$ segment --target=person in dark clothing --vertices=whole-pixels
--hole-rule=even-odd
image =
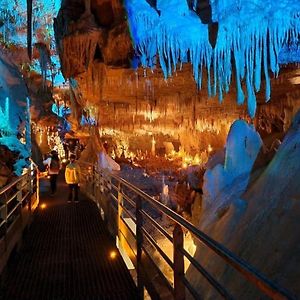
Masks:
[[[53,195],[56,193],[57,187],[57,179],[60,169],[60,161],[58,155],[56,151],[52,151],[50,157],[43,161],[43,164],[47,166],[48,168],[48,173],[50,177],[50,183],[51,195]]]
[[[63,146],[65,153],[65,159],[67,159],[68,161],[69,157],[69,143],[66,141],[63,142]]]

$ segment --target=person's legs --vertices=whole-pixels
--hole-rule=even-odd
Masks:
[[[57,187],[57,179],[58,175],[56,174],[51,175],[53,176],[53,188],[52,192],[53,194],[56,193]]]
[[[75,203],[76,202],[80,201],[78,199],[78,191],[79,189],[78,184],[74,184],[75,199]]]
[[[69,189],[68,202],[71,202],[72,200],[73,188],[73,184],[69,184]]]
[[[50,176],[50,186],[51,194],[54,194],[56,189],[56,176],[58,175],[52,174]]]

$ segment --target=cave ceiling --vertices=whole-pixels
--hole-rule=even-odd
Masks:
[[[233,77],[229,93],[224,93],[221,105],[217,96],[208,98],[207,85],[207,73],[203,70],[203,81],[199,90],[193,76],[193,67],[189,64],[184,64],[175,71],[171,77],[165,79],[162,68],[130,68],[135,62],[134,42],[132,42],[127,20],[127,14],[122,2],[117,0],[111,1],[102,0],[92,1],[67,0],[62,2],[62,7],[54,23],[56,38],[64,76],[76,82],[77,96],[77,101],[82,108],[93,111],[101,126],[116,127],[131,130],[139,124],[150,123],[151,127],[155,124],[173,124],[173,126],[188,118],[189,127],[193,128],[195,121],[200,118],[217,119],[225,115],[234,118],[247,118],[247,104],[240,105],[236,103],[237,94]],[[299,103],[299,73],[297,65],[287,64],[281,68],[279,76],[271,78],[271,100],[266,102],[266,92],[263,88],[256,96],[258,104],[256,120],[262,116],[270,119],[266,122],[280,122],[275,127],[287,127],[282,123],[288,123],[291,117]],[[198,6],[198,15],[203,19],[210,20],[208,5]],[[156,115],[155,121],[152,115]],[[155,6],[151,1],[150,5]]]
[[[128,12],[128,6],[133,0],[124,1],[90,0],[63,0],[60,7],[54,0],[46,4],[42,1],[33,3],[33,19],[35,23],[33,34],[33,49],[31,66],[26,61],[26,23],[21,11],[17,35],[10,26],[7,32],[13,37],[17,36],[22,46],[18,48],[18,56],[10,52],[13,60],[20,65],[32,100],[33,121],[50,114],[53,101],[70,102],[74,116],[69,120],[75,131],[79,129],[79,121],[75,122],[83,114],[97,120],[101,127],[112,128],[129,132],[141,130],[145,132],[159,132],[163,134],[171,134],[178,137],[178,131],[185,129],[188,135],[201,127],[204,128],[228,126],[234,119],[240,118],[249,119],[249,103],[237,104],[238,93],[235,75],[231,75],[230,89],[222,94],[211,95],[211,83],[215,75],[207,73],[207,69],[203,67],[201,87],[195,77],[195,69],[192,63],[183,62],[173,66],[167,77],[160,56],[156,55],[156,66],[152,68],[142,63],[142,51],[137,51],[137,41],[132,39],[133,35]],[[286,129],[299,106],[300,75],[297,63],[289,64],[290,58],[282,63],[278,77],[270,71],[271,91],[271,100],[266,102],[267,82],[262,79],[261,90],[255,94],[258,106],[253,122],[268,132],[274,130],[282,131]],[[188,8],[209,30],[209,47],[218,46],[211,8],[206,0],[193,7],[193,1],[188,1]],[[161,1],[143,1],[148,5],[147,9],[153,10],[159,23],[166,15],[164,10],[168,11]],[[185,13],[178,17],[172,7],[178,0],[170,2],[170,12],[174,12],[174,20],[186,17]],[[181,23],[173,25],[178,29],[178,36],[182,35]],[[243,80],[243,89],[247,96],[246,80]],[[53,38],[53,15],[54,20],[55,42]],[[186,8],[180,6],[177,11],[182,11]],[[37,73],[38,65],[42,76]],[[64,79],[60,74],[60,64]],[[225,118],[227,124],[221,124]],[[68,86],[64,81],[70,84],[70,92]],[[43,17],[44,11],[49,12]],[[61,62],[58,61],[57,52]],[[11,51],[13,46],[9,45]]]

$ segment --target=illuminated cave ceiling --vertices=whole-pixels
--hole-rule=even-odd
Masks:
[[[279,78],[274,78],[279,70],[279,60],[284,63],[299,61],[298,39],[299,35],[299,19],[297,12],[300,8],[296,1],[284,1],[281,6],[270,3],[268,11],[258,16],[249,30],[249,21],[257,9],[247,0],[239,13],[230,1],[212,2],[212,12],[206,0],[195,6],[197,1],[160,1],[125,1],[126,8],[117,0],[108,1],[104,0],[91,1],[65,0],[55,21],[55,33],[64,76],[71,79],[74,106],[79,110],[83,108],[97,118],[99,113],[101,126],[131,130],[136,124],[138,116],[144,114],[144,121],[154,121],[148,114],[159,113],[157,123],[164,124],[171,122],[176,125],[186,117],[193,127],[193,119],[209,117],[219,118],[225,113],[235,118],[247,115],[247,111],[252,116],[256,113],[257,123],[262,116],[271,128],[285,127],[299,106],[299,72],[296,65],[289,65],[280,71]],[[238,28],[245,26],[246,30],[236,37],[236,30],[226,33],[232,21],[238,20],[241,15],[248,17],[238,24]],[[200,85],[200,72],[201,62],[197,61],[197,54],[206,59],[203,65],[202,89],[198,91],[196,81]],[[146,67],[153,67],[154,57],[158,57],[160,67],[133,70],[132,66],[140,63]],[[218,33],[219,37],[214,48],[210,45],[215,38],[210,36],[216,34],[213,21],[218,23]],[[201,44],[195,46],[195,39],[191,36],[204,32]],[[270,49],[263,45],[263,38],[268,29]],[[206,64],[211,64],[210,86],[207,80]],[[231,10],[235,12],[233,19],[226,18],[226,11]],[[210,61],[208,55],[218,57],[216,65]],[[231,50],[233,44],[238,41],[240,48]],[[241,104],[243,98],[249,99],[242,105],[237,105],[236,100]],[[285,11],[285,18],[280,15],[279,8]],[[223,98],[223,105],[219,104],[217,98]],[[196,29],[192,26],[196,22],[201,28]],[[266,104],[269,94],[271,92],[271,101]],[[131,43],[130,30],[135,40]],[[232,73],[238,72],[239,81]],[[254,43],[246,42],[249,38],[253,39]],[[271,76],[271,88],[267,87]],[[211,99],[208,95],[219,94]],[[127,16],[129,16],[130,28],[128,27]],[[189,59],[193,64],[184,64]],[[262,91],[254,93],[261,86]],[[180,63],[175,70],[176,61]],[[195,47],[201,52],[196,54]],[[199,24],[206,19],[206,24]],[[260,50],[254,52],[255,47]],[[180,62],[184,63],[181,69]],[[255,97],[258,103],[257,110]],[[292,3],[291,7],[284,9]],[[243,94],[241,89],[243,83]]]
[[[239,28],[247,28],[245,24],[257,9],[249,6],[253,1],[244,1],[239,14],[247,17],[238,19],[236,1],[210,1],[212,8],[208,5],[209,1],[183,1],[179,0],[165,1],[143,1],[127,0],[124,7],[120,0],[106,1],[63,0],[59,14],[54,23],[57,44],[62,64],[62,70],[66,79],[70,79],[72,90],[71,97],[73,112],[79,117],[83,108],[87,115],[97,118],[102,127],[119,129],[131,132],[140,128],[149,131],[166,133],[183,129],[193,131],[214,126],[219,129],[224,118],[229,123],[234,119],[253,114],[253,101],[249,112],[249,101],[241,105],[236,105],[236,99],[240,99],[241,92],[235,76],[230,76],[239,57],[239,64],[245,64],[244,68],[239,68],[240,77],[246,76],[243,81],[243,88],[246,98],[253,85],[257,86],[260,72],[262,80],[262,91],[256,93],[258,105],[254,122],[267,132],[285,130],[288,126],[292,116],[299,106],[299,72],[296,65],[288,65],[281,69],[279,77],[274,79],[271,71],[278,71],[278,63],[298,62],[300,57],[298,43],[299,24],[298,3],[288,0],[275,4],[271,1],[255,20],[268,20],[270,49],[267,53],[268,59],[261,63],[260,68],[249,65],[253,54],[253,44],[245,42],[246,48],[241,47],[242,54],[233,50],[231,61],[227,56],[228,69],[222,63],[218,65],[211,61],[211,87],[207,81],[207,70],[203,64],[202,89],[198,90],[200,72],[195,72],[195,41],[193,37],[202,32],[202,41],[208,48],[202,49],[206,55],[220,51],[221,46],[228,50],[216,37],[220,35],[221,42],[226,27],[228,41],[233,41],[231,34],[236,28],[228,25],[234,18]],[[45,78],[51,80],[53,73],[53,66],[58,65],[53,38],[52,18],[60,7],[60,0],[33,1],[33,64],[29,65],[24,57],[26,42],[26,0],[10,1],[4,0],[1,12],[1,39],[11,57],[22,69],[32,102],[32,116],[35,121],[51,112],[52,94],[43,88],[42,78],[36,74],[38,63]],[[229,80],[232,80],[229,93],[223,93],[223,104],[219,104],[217,95],[213,97],[207,97],[222,86],[226,92],[229,87]],[[266,63],[271,77],[271,102],[264,102],[269,93],[267,82],[262,79],[266,76]],[[253,22],[253,39],[257,38],[258,22]],[[225,17],[228,10],[235,12],[232,19]],[[256,71],[250,76],[250,90],[247,70]],[[63,92],[56,99],[64,99],[68,92]],[[278,36],[270,37],[275,27],[278,31]],[[223,67],[225,76],[220,76],[219,66]],[[154,68],[133,68],[138,65],[149,66]],[[46,45],[51,56],[51,62],[47,57]],[[258,33],[258,41],[262,38],[264,31]],[[254,52],[262,59],[261,51]],[[244,42],[249,32],[245,30]],[[279,43],[283,43],[283,48],[279,50]],[[290,30],[291,34],[281,39]],[[164,38],[160,35],[164,29]],[[286,14],[283,20],[282,11]],[[194,30],[193,23],[198,29]],[[201,127],[202,119],[205,124]],[[18,45],[18,52],[14,46]],[[256,1],[257,5],[262,1]]]

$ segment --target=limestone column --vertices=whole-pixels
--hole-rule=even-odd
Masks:
[[[85,13],[86,15],[90,15],[91,13],[91,0],[85,0]]]

